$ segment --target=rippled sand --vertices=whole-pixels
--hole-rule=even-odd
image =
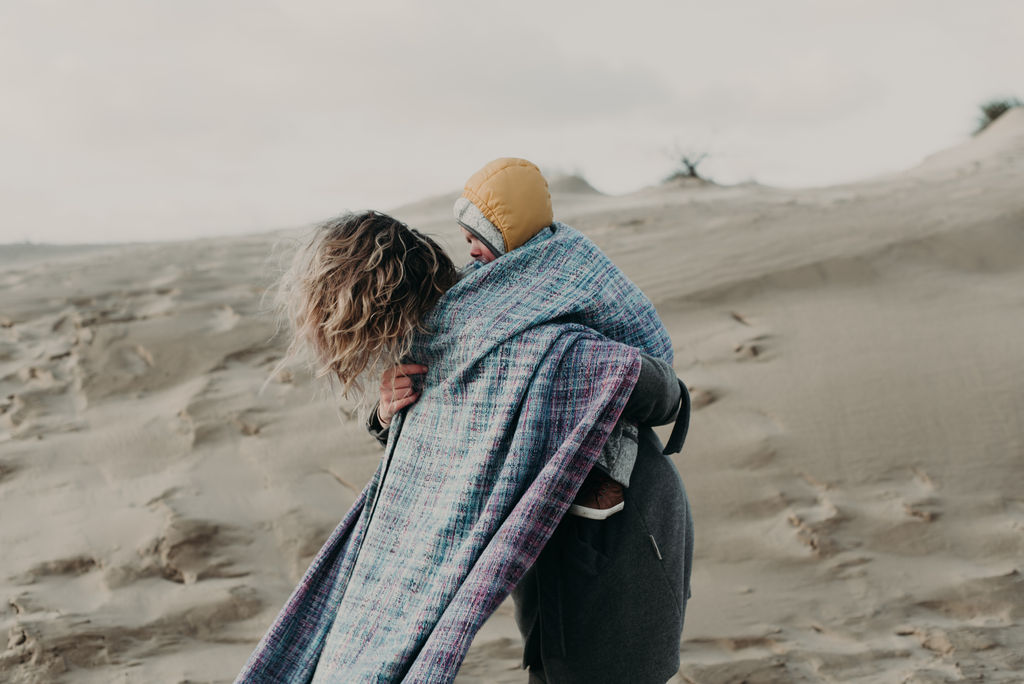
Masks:
[[[666,185],[621,197],[605,197],[574,177],[553,182],[556,216],[591,235],[653,299],[674,337],[677,373],[691,386],[696,409],[687,446],[676,458],[691,497],[697,525],[697,557],[678,682],[876,682],[1019,681],[1024,663],[1024,342],[1024,110],[1007,114],[983,135],[906,172],[830,189],[781,190],[757,186]],[[233,678],[321,544],[375,468],[381,453],[356,420],[350,404],[325,395],[301,370],[277,375],[257,394],[282,350],[260,298],[276,267],[274,246],[294,233],[162,244],[51,251],[0,247],[0,581],[6,599],[1,621],[9,642],[0,656],[0,680],[16,682],[227,682]],[[477,636],[459,682],[524,682],[517,633],[506,603]],[[409,205],[394,213],[441,237],[462,260],[461,243],[448,213],[454,194]]]

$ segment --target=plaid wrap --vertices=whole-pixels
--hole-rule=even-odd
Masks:
[[[582,233],[558,223],[520,248],[466,275],[446,294],[427,318],[431,334],[417,336],[411,357],[429,367],[421,399],[393,422],[383,462],[348,514],[326,542],[235,682],[451,682],[476,632],[532,564],[565,513],[618,418],[639,375],[639,350],[672,362],[671,342],[650,301]]]

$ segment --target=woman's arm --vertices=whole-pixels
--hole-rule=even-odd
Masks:
[[[390,425],[384,425],[380,419],[378,411],[380,404],[376,403],[366,422],[366,429],[382,446],[386,445],[389,433]]]
[[[652,426],[668,424],[676,418],[680,407],[681,389],[678,379],[671,365],[663,360],[641,353],[641,370],[636,384],[620,416],[641,425]],[[380,407],[394,397],[396,373],[392,371],[385,374],[381,384],[382,401],[376,404],[366,422],[366,430],[383,445],[387,443],[390,419],[398,410],[391,410],[387,424],[381,418]],[[404,406],[415,402],[419,395],[415,393],[395,402]],[[408,381],[398,373],[399,382]]]
[[[637,382],[623,410],[621,417],[635,422],[641,425],[652,426],[668,424],[676,418],[680,407],[681,397],[681,388],[677,377],[671,365],[663,360],[641,353],[642,366]]]
[[[680,452],[688,432],[690,413],[690,403],[689,394],[683,382],[677,378],[670,364],[664,361],[641,353],[642,364],[637,383],[622,413],[622,417],[644,426],[662,425],[674,421],[673,428],[664,449],[663,454],[668,455]]]

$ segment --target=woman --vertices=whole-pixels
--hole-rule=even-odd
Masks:
[[[404,358],[415,358],[428,368],[420,401],[393,420],[384,461],[355,504],[324,546],[236,681],[452,681],[476,630],[532,566],[556,528],[625,406],[640,373],[639,349],[660,359],[672,355],[666,336],[650,304],[590,242],[568,227],[456,282],[454,267],[436,244],[389,217],[370,212],[326,223],[299,264],[298,303],[292,310],[297,336],[315,349],[323,374],[337,374],[346,391]],[[625,303],[636,313],[631,324],[607,329],[618,341],[603,336],[602,310]],[[594,281],[607,287],[594,293]]]

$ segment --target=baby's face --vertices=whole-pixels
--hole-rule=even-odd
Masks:
[[[469,245],[470,254],[471,258],[482,263],[489,263],[496,258],[489,248],[484,245],[476,236],[461,226],[460,227],[466,241]]]

